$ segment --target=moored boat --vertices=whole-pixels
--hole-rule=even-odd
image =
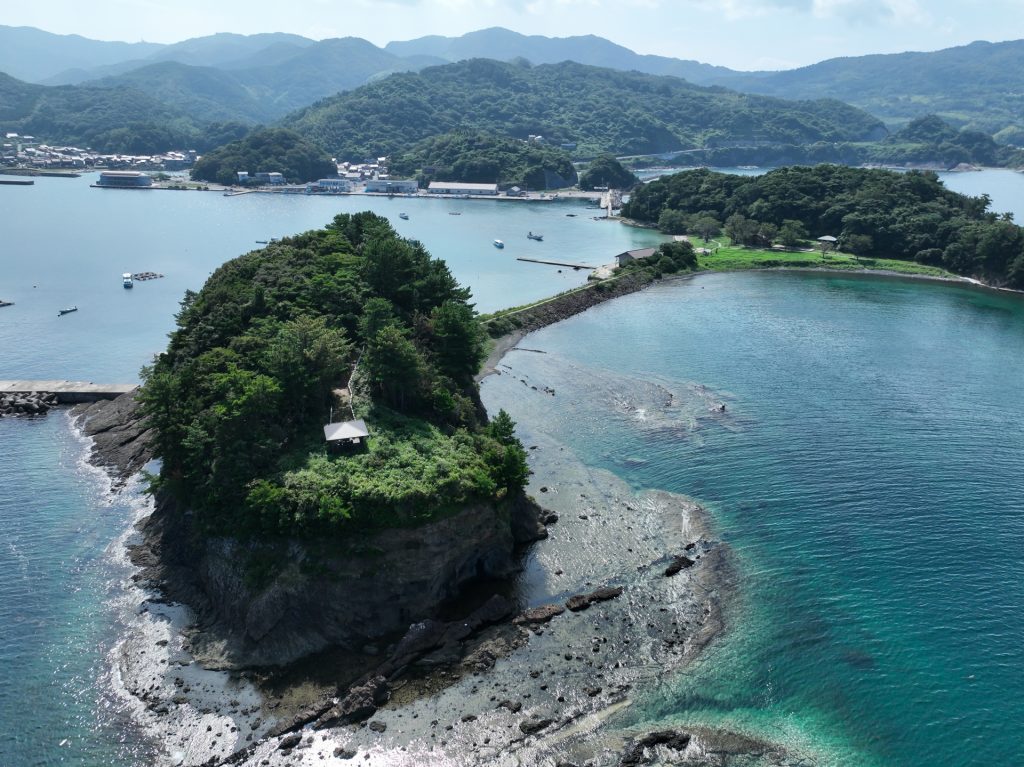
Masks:
[[[534,233],[530,231],[527,236],[529,239],[537,241],[543,241],[543,235]]]
[[[77,306],[72,307],[65,308],[58,311],[58,316],[62,316],[69,313],[79,311]]]
[[[132,273],[123,273],[122,278],[122,284],[124,288],[129,289],[133,287],[133,278]]]
[[[495,239],[493,243],[494,247],[499,248],[497,249],[502,249],[506,246],[505,245],[503,241],[499,239]]]
[[[408,214],[403,212],[399,214],[399,218],[404,219],[402,220],[406,220],[410,219]]]

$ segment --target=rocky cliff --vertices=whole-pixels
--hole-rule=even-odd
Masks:
[[[164,498],[143,526],[145,542],[132,550],[133,560],[144,568],[138,577],[159,586],[169,598],[188,604],[196,612],[196,630],[191,639],[193,653],[206,667],[227,669],[283,665],[329,647],[349,648],[357,653],[365,644],[406,631],[411,624],[433,616],[441,603],[456,596],[461,588],[477,578],[506,578],[517,569],[516,545],[545,535],[535,504],[525,498],[467,507],[455,515],[412,529],[393,529],[338,542],[279,541],[257,542],[202,537],[193,529],[191,515]]]

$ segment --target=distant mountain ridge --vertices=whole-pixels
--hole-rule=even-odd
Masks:
[[[432,36],[378,46],[356,37],[316,40],[289,34],[242,35],[222,33],[171,44],[103,42],[72,35],[56,35],[33,28],[0,26],[0,70],[28,84],[81,84],[89,88],[129,89],[159,104],[160,122],[175,116],[167,125],[193,134],[196,124],[214,122],[269,123],[321,100],[401,72],[418,71],[427,66],[481,57],[542,65],[573,61],[586,65],[679,78],[698,85],[717,86],[754,94],[802,100],[833,98],[864,109],[895,130],[922,116],[934,113],[954,127],[981,130],[1004,144],[1024,146],[1024,40],[999,43],[980,42],[930,53],[905,53],[833,59],[803,68],[780,72],[741,72],[688,60],[639,54],[600,37],[589,35],[560,38],[521,34],[498,27],[455,37]],[[81,134],[71,115],[51,120],[52,114],[16,117],[12,105],[0,103],[10,130],[20,125],[52,126],[62,141]],[[99,100],[140,105],[138,96],[107,96]],[[56,113],[62,111],[57,101],[45,100]],[[85,108],[81,123],[97,112]],[[15,89],[7,86],[0,95],[9,97]],[[112,114],[103,113],[103,123],[111,123]]]

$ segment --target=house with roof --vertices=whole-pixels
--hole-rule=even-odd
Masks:
[[[615,256],[616,266],[621,267],[630,262],[647,258],[653,255],[658,251],[655,247],[644,248],[626,251]]]

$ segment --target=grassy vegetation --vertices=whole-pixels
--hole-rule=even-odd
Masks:
[[[892,259],[859,257],[847,253],[831,252],[823,255],[820,250],[806,251],[791,251],[769,250],[732,245],[725,242],[721,247],[713,248],[711,254],[698,254],[698,262],[700,270],[727,271],[775,268],[821,268],[846,271],[863,269],[889,271],[904,274],[946,278],[958,278],[953,273],[941,268],[913,262]]]

